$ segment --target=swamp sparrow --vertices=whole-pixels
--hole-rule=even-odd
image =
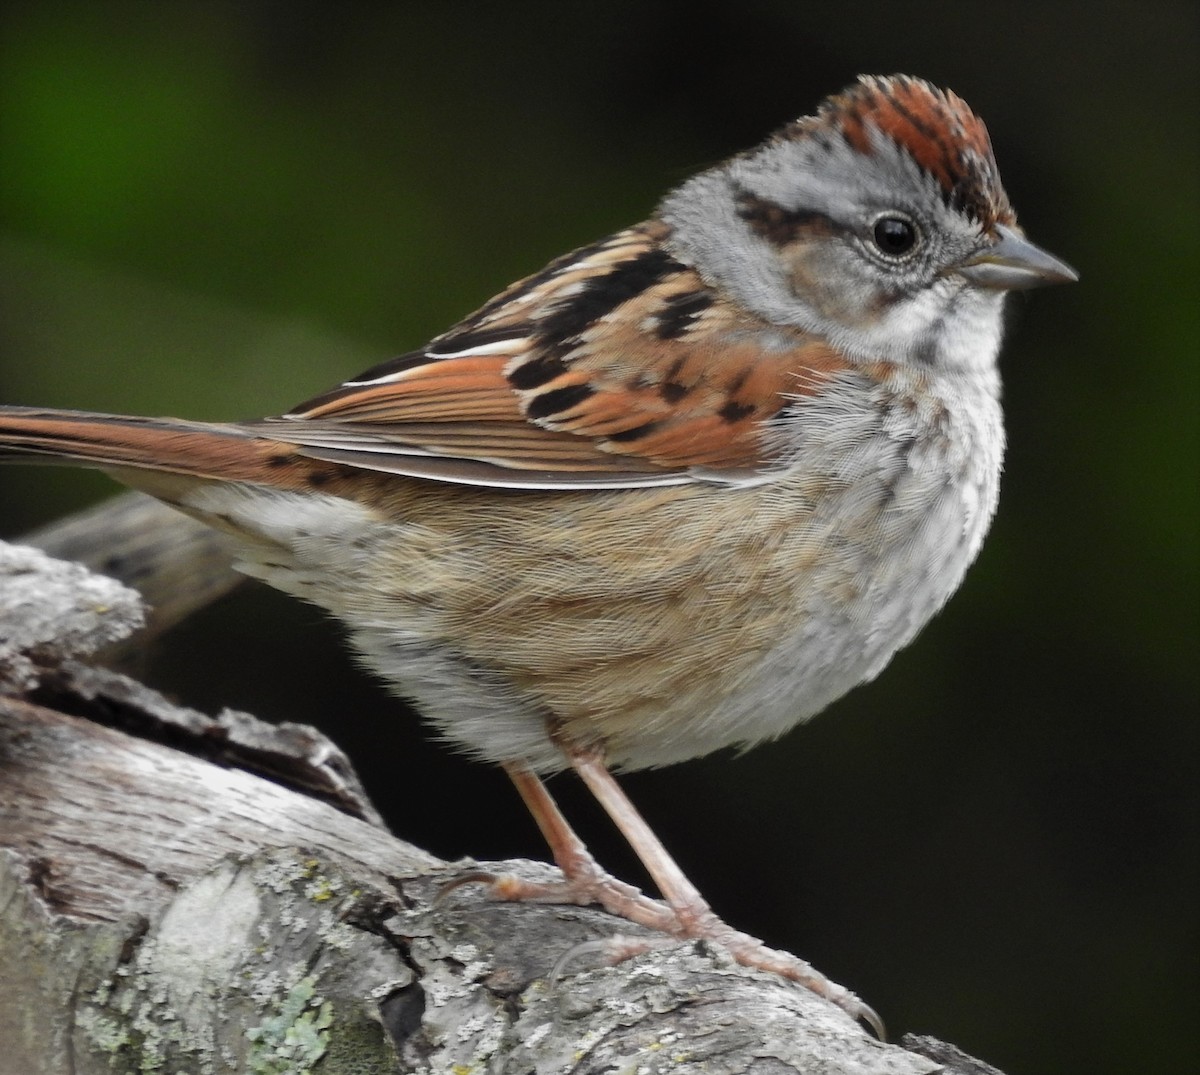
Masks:
[[[454,746],[506,768],[546,837],[565,879],[553,885],[486,877],[497,897],[594,903],[673,936],[713,938],[741,961],[798,980],[873,1023],[871,1009],[791,955],[770,950],[715,917],[617,787],[608,769],[658,766],[775,738],[880,671],[951,596],[980,547],[996,504],[1004,440],[996,360],[1007,291],[1076,279],[1073,270],[1024,239],[1000,182],[985,126],[958,97],[910,77],[866,77],[756,147],[685,182],[646,221],[571,253],[518,282],[423,348],[385,362],[277,418],[223,425],[12,407],[0,408],[0,458],[59,457],[103,470],[238,538],[240,570],[328,610],[345,623],[357,654]],[[538,775],[573,767],[626,835],[664,896],[656,901],[602,872],[554,805]]]

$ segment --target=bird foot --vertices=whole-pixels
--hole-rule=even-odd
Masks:
[[[455,889],[467,884],[478,883],[486,885],[492,899],[509,902],[528,902],[585,906],[599,906],[611,914],[659,932],[675,933],[679,925],[678,916],[666,903],[647,896],[634,886],[614,878],[591,861],[577,865],[570,877],[560,881],[535,882],[514,875],[477,871],[458,876],[441,889],[438,896],[439,900]]]
[[[593,861],[577,864],[570,878],[560,881],[534,882],[509,874],[476,871],[457,877],[441,889],[438,900],[465,884],[479,883],[486,885],[492,898],[505,901],[598,906],[612,914],[668,936],[640,938],[621,935],[580,944],[569,950],[557,963],[550,977],[558,978],[569,964],[584,956],[595,955],[604,965],[613,966],[643,953],[668,947],[682,940],[702,941],[726,951],[735,962],[749,968],[762,970],[797,983],[824,998],[869,1027],[880,1040],[886,1040],[884,1024],[878,1014],[851,991],[830,980],[805,961],[789,953],[773,949],[749,934],[733,929],[704,905],[677,910],[606,873]]]
[[[790,953],[770,948],[757,938],[733,928],[708,911],[698,917],[684,916],[680,937],[704,941],[725,950],[739,965],[765,971],[795,982],[831,1002],[856,1020],[866,1024],[880,1041],[886,1040],[886,1031],[881,1017],[854,993],[826,977],[804,960]],[[631,944],[628,938],[622,938],[626,952]]]

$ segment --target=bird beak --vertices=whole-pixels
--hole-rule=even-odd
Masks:
[[[996,225],[998,240],[978,251],[952,269],[978,287],[999,290],[1017,290],[1052,284],[1067,283],[1078,280],[1078,273],[1065,263],[1030,242],[1015,230],[1002,225]]]

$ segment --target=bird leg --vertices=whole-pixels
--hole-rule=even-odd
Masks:
[[[602,869],[569,824],[541,779],[530,769],[512,763],[503,765],[538,826],[564,876],[563,882],[535,882],[509,875],[474,874],[456,879],[452,887],[473,881],[484,881],[490,885],[493,896],[506,900],[584,905],[596,904],[615,915],[658,931],[674,932],[676,915],[668,905],[648,897],[635,887],[613,877]]]

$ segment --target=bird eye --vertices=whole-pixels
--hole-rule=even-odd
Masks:
[[[894,214],[888,214],[877,219],[873,227],[873,239],[880,252],[892,258],[904,257],[912,252],[918,244],[920,234],[915,224],[906,217]]]

